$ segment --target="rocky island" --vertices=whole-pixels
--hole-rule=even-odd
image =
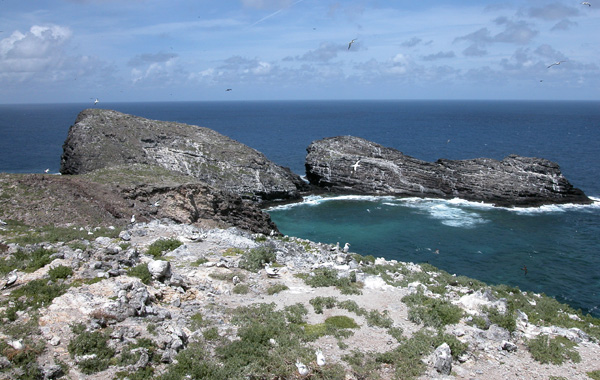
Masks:
[[[287,170],[267,161],[260,153],[207,129],[144,119],[105,110],[84,110],[65,141],[61,176],[29,174],[0,174],[0,378],[12,379],[384,379],[600,379],[600,321],[546,296],[503,285],[491,286],[471,278],[450,274],[427,264],[415,264],[362,255],[334,246],[282,235],[260,206],[265,200],[298,198],[308,186]],[[362,170],[382,170],[387,152],[331,150],[327,161],[320,142],[310,146],[321,150],[320,156],[309,157],[311,184],[347,191],[352,186],[361,191],[360,182],[353,179]],[[552,163],[530,162],[521,176],[546,177]],[[554,174],[557,194],[572,191],[558,171]],[[365,176],[372,189],[379,183]],[[419,182],[427,192],[435,187]],[[365,147],[377,147],[363,140]]]
[[[408,197],[459,198],[474,201],[480,201],[500,206],[538,206],[546,204],[588,204],[593,203],[580,189],[574,188],[562,174],[558,165],[545,159],[511,155],[500,161],[487,158],[480,158],[468,160],[454,160],[440,159],[435,162],[427,162],[405,155],[399,151],[354,136],[340,136],[315,141],[307,148],[306,167],[306,175],[311,184],[331,192],[376,195],[390,195]]]

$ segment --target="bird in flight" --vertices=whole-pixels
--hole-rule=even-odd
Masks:
[[[348,50],[349,50],[351,46],[356,40],[357,39],[353,39],[349,42],[348,46]]]
[[[562,61],[558,61],[554,63],[553,63],[546,68],[549,68],[555,65],[559,65],[563,62],[567,62],[563,60]]]
[[[232,91],[232,89],[231,88],[227,88],[226,91]]]
[[[589,2],[583,2],[580,4],[584,5],[588,5],[587,6],[591,7],[591,3]]]
[[[94,104],[96,104],[100,101],[96,98],[94,102]]]

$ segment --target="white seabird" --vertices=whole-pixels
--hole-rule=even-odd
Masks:
[[[18,339],[18,340],[7,341],[8,346],[9,345],[16,350],[22,350],[24,347],[22,339]]]
[[[50,169],[48,168],[44,170],[45,173],[49,173],[50,171]]]
[[[347,253],[349,251],[350,243],[345,243],[343,250],[344,253]]]
[[[266,263],[265,266],[265,271],[268,277],[271,278],[279,277],[278,270],[279,269],[273,268],[272,268],[270,263]]]
[[[353,39],[349,42],[348,46],[348,50],[349,50],[351,46],[356,40],[357,39]]]
[[[96,104],[100,101],[96,98],[94,102],[94,104]]]
[[[5,289],[15,284],[18,279],[17,270],[18,269],[13,269],[6,277],[6,279],[2,289]]]
[[[583,2],[580,4],[584,5],[588,5],[587,6],[591,7],[591,3],[587,2]]]
[[[321,350],[319,349],[315,351],[317,363],[320,366],[322,366],[326,364],[325,358]]]
[[[304,364],[298,360],[297,360],[295,364],[297,368],[299,373],[301,376],[305,376],[308,375],[309,371],[309,368]]]
[[[352,164],[353,172],[356,172],[357,168],[358,169],[360,161],[361,161],[359,158],[353,166]]]
[[[559,65],[563,62],[567,62],[564,60],[560,60],[562,61],[558,61],[546,67],[549,68],[555,65]]]
[[[135,215],[132,215],[130,220],[130,224],[131,222],[132,224],[136,222],[136,220]]]

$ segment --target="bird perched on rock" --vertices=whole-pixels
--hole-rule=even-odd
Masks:
[[[338,241],[335,246],[330,249],[332,251],[338,251],[340,250],[340,246]]]
[[[349,250],[350,245],[349,243],[345,243],[343,250],[344,253],[347,253]]]
[[[304,377],[305,376],[310,372],[309,368],[304,364],[298,360],[297,360],[295,364],[297,368],[300,375]]]
[[[265,266],[265,271],[268,277],[271,278],[279,277],[278,269],[274,268],[272,268],[270,263],[266,263]]]
[[[132,215],[131,220],[130,218],[130,223],[133,224],[136,222],[135,215]]]
[[[5,289],[15,284],[18,279],[17,270],[18,269],[14,269],[7,275],[3,287],[2,285],[2,289]]]
[[[315,351],[317,363],[320,366],[322,366],[326,364],[325,358],[321,350],[319,349]]]

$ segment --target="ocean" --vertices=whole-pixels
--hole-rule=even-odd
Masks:
[[[495,208],[490,205],[465,201],[386,197],[312,196],[299,203],[272,208],[268,211],[282,233],[325,243],[350,243],[352,252],[403,261],[427,262],[451,273],[473,277],[491,284],[504,283],[528,291],[543,293],[600,318],[600,145],[600,101],[416,101],[315,101],[100,103],[97,106],[153,119],[175,121],[211,128],[262,152],[271,160],[303,176],[306,149],[312,141],[330,136],[351,135],[365,138],[422,160],[488,158],[501,159],[510,154],[545,158],[557,162],[566,178],[596,201],[592,206],[567,205],[520,209]],[[0,172],[27,173],[58,172],[63,142],[78,113],[93,104],[50,104],[46,105],[0,105]]]

